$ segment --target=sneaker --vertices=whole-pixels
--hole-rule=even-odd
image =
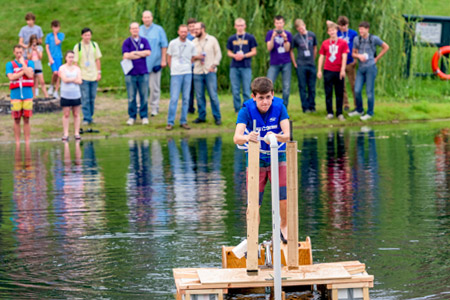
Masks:
[[[54,91],[53,93],[53,97],[57,99],[59,99],[59,96],[58,91]]]
[[[341,114],[339,115],[337,116],[339,117],[337,117],[339,121],[345,121],[345,117]]]
[[[49,89],[47,91],[48,95],[52,95],[54,91],[54,89],[53,85],[50,85]]]
[[[39,88],[36,88],[35,91],[35,96],[39,96]]]
[[[306,114],[312,113],[311,112],[311,110],[307,109],[303,112]]]
[[[165,128],[168,132],[169,131],[173,129],[173,125],[168,124]]]
[[[151,117],[154,117],[158,115],[158,113],[156,112],[152,112],[151,115]]]
[[[349,113],[348,114],[349,117],[360,116],[364,114],[359,112],[355,110]]]
[[[142,125],[148,125],[149,123],[149,122],[148,118],[143,118],[142,121]]]
[[[88,121],[84,121],[83,120],[82,125],[86,126],[90,124],[89,123]]]
[[[195,124],[204,123],[207,121],[205,120],[203,120],[198,118],[193,121]]]
[[[330,120],[334,118],[333,114],[327,114],[326,119]]]
[[[184,129],[189,130],[191,129],[187,123],[183,124],[181,124],[180,127]]]
[[[361,115],[360,120],[365,121],[366,121],[372,118],[372,116],[367,114],[366,114],[362,116]]]
[[[126,124],[130,126],[133,125],[134,125],[135,119],[131,118],[129,118],[126,123]]]
[[[216,120],[215,123],[217,126],[222,125],[222,124],[221,120]]]

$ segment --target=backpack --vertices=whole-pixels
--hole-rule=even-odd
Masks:
[[[82,48],[81,46],[81,42],[79,42],[78,45],[78,50],[79,58],[78,62],[82,61],[81,60],[81,52]],[[92,40],[91,43],[94,49],[94,55],[96,52],[96,47],[94,42]]]
[[[369,41],[369,45],[373,51],[374,53],[374,58],[378,57],[377,56],[377,52],[376,45],[374,43],[374,38],[372,34],[369,34],[368,41]],[[358,40],[361,46],[362,36],[358,35]]]

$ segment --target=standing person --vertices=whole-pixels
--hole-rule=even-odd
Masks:
[[[170,92],[170,99],[167,124],[166,130],[172,130],[173,128],[177,109],[178,99],[181,91],[182,94],[182,103],[180,119],[180,127],[189,130],[190,128],[187,123],[187,115],[189,102],[189,98],[192,81],[192,59],[196,54],[196,49],[193,43],[187,39],[188,31],[188,26],[183,24],[179,26],[178,33],[179,37],[170,42],[167,53],[168,55],[167,60],[171,71]]]
[[[69,141],[69,124],[70,110],[72,112],[74,123],[74,136],[75,140],[81,140],[80,132],[80,119],[81,93],[80,86],[83,82],[80,68],[74,64],[75,54],[71,50],[67,51],[65,56],[66,64],[62,65],[59,71],[59,76],[61,79],[61,98],[60,100],[63,111],[62,124],[63,122],[63,134],[62,141]]]
[[[282,86],[283,102],[286,107],[288,106],[290,92],[291,72],[291,63],[290,52],[292,40],[292,34],[288,31],[284,29],[285,21],[282,16],[279,15],[274,18],[274,29],[267,32],[266,39],[267,48],[270,53],[270,66],[268,70],[267,76],[274,83],[274,85],[280,71],[282,74]]]
[[[82,40],[74,46],[74,62],[80,67],[82,79],[83,81],[81,85],[81,95],[83,118],[83,125],[89,125],[93,123],[93,119],[98,83],[101,79],[101,64],[100,59],[102,56],[100,49],[97,43],[91,40],[92,36],[92,30],[86,27],[82,29],[81,34]]]
[[[49,98],[45,86],[44,76],[43,76],[41,59],[42,59],[43,50],[42,46],[38,44],[38,40],[36,35],[31,35],[29,43],[29,47],[26,52],[27,52],[27,57],[32,60],[35,66],[34,79],[34,96],[39,96],[39,84],[43,92],[45,98]]]
[[[327,119],[334,119],[333,110],[333,86],[335,91],[336,103],[336,116],[341,121],[345,121],[343,114],[343,94],[346,62],[348,53],[348,46],[345,41],[337,37],[337,32],[338,28],[336,23],[327,20],[327,32],[330,37],[322,43],[319,53],[320,54],[318,62],[318,71],[317,75],[318,79],[322,79],[322,68],[324,65],[324,85],[326,100]]]
[[[64,33],[59,32],[60,30],[60,22],[57,20],[53,20],[51,23],[52,32],[47,35],[45,41],[48,58],[52,73],[51,83],[48,92],[49,95],[53,95],[55,98],[59,98],[58,93],[60,81],[59,79],[58,72],[59,69],[62,64],[62,51],[61,47],[65,37]]]
[[[28,49],[30,36],[34,34],[35,35],[37,36],[39,45],[40,44],[42,44],[43,31],[42,31],[41,27],[35,24],[35,15],[30,12],[25,15],[25,19],[27,24],[26,26],[22,27],[19,33],[19,43],[23,48],[25,52],[24,53],[24,58],[28,58],[26,56],[26,50]]]
[[[229,37],[227,44],[227,55],[232,58],[230,66],[230,80],[233,97],[233,101],[235,112],[238,113],[241,107],[242,102],[241,101],[240,90],[242,84],[243,97],[243,101],[250,99],[250,88],[252,77],[251,58],[257,54],[257,49],[256,51],[257,44],[256,40],[252,34],[246,33],[246,24],[245,20],[241,18],[237,18],[235,21],[236,34]]]
[[[298,84],[303,113],[315,112],[315,96],[316,74],[317,72],[315,62],[317,51],[317,44],[316,35],[312,32],[306,30],[306,25],[302,19],[297,19],[295,22],[295,26],[298,32],[293,38],[292,48],[290,52],[292,62],[296,70],[297,74]],[[295,58],[294,49],[297,49],[297,58]]]
[[[245,102],[238,114],[235,132],[233,140],[236,145],[243,145],[250,142],[255,143],[259,143],[262,150],[270,151],[270,145],[263,141],[264,136],[268,134],[275,134],[280,145],[278,150],[284,150],[286,146],[282,144],[288,141],[290,136],[289,119],[285,105],[283,105],[283,100],[274,96],[273,82],[265,76],[254,79],[251,85],[252,94],[250,99]],[[283,243],[287,243],[287,209],[286,168],[286,152],[279,152],[279,181],[281,229],[281,239]],[[259,206],[263,205],[262,204],[264,189],[268,179],[271,180],[270,154],[266,152],[260,153],[259,196]],[[256,128],[252,127],[255,120],[256,122]]]
[[[128,59],[132,61],[133,68],[125,75],[126,85],[128,97],[128,112],[129,118],[125,124],[132,126],[134,124],[137,116],[137,103],[136,98],[138,91],[140,96],[139,114],[143,125],[147,125],[149,123],[148,118],[148,94],[149,76],[147,66],[146,57],[151,54],[151,49],[148,41],[139,35],[139,24],[136,22],[132,22],[129,27],[131,36],[124,41],[122,47],[123,59]]]
[[[345,16],[340,16],[338,19],[338,25],[339,29],[337,34],[339,38],[340,38],[347,42],[349,49],[349,54],[347,58],[346,72],[346,76],[352,90],[352,94],[354,99],[354,107],[356,107],[356,101],[354,88],[355,86],[356,62],[353,58],[351,54],[352,54],[353,44],[354,38],[358,35],[356,31],[352,29],[349,29],[349,19]],[[343,104],[345,112],[350,109],[347,92],[346,85],[344,85]]]
[[[150,43],[151,53],[146,59],[148,72],[149,72],[149,80],[150,96],[151,116],[156,116],[159,111],[161,76],[161,69],[167,65],[166,56],[168,43],[165,31],[161,26],[153,23],[153,14],[149,11],[143,11],[142,20],[144,24],[140,26],[139,35],[145,38]]]
[[[187,39],[191,41],[195,40],[195,25],[197,22],[195,18],[189,18],[187,22],[188,30],[188,34]],[[194,100],[194,86],[193,75],[192,76],[191,89],[189,99],[188,113],[193,114],[195,113]],[[193,74],[194,64],[193,62],[192,65],[192,74]]]
[[[33,94],[32,90],[34,83],[33,79],[34,73],[34,63],[30,60],[25,60],[23,55],[24,51],[22,45],[18,45],[14,46],[13,52],[15,57],[13,61],[6,63],[6,74],[10,82],[10,86],[11,110],[14,121],[14,132],[16,145],[20,145],[21,125],[21,120],[23,117],[23,128],[25,143],[29,145],[31,127],[29,119],[32,115],[33,105]]]
[[[221,125],[220,105],[217,90],[217,67],[219,64],[222,57],[220,46],[216,38],[206,33],[205,23],[199,22],[195,24],[196,39],[193,41],[196,48],[197,56],[194,56],[195,63],[194,70],[194,85],[198,107],[198,117],[193,123],[202,123],[206,122],[206,107],[205,88],[207,89],[210,99],[212,111],[216,125]]]
[[[376,65],[379,60],[389,49],[389,45],[376,36],[369,33],[370,25],[368,22],[364,21],[359,24],[359,30],[360,36],[356,37],[354,41],[353,58],[358,59],[359,63],[355,84],[356,106],[356,110],[348,114],[350,117],[357,116],[361,116],[360,119],[364,121],[371,119],[374,114],[374,104],[375,100],[374,93],[374,86],[377,73],[377,67]],[[362,96],[362,91],[364,83],[366,83],[366,92],[368,100],[368,108],[366,114],[364,115]],[[376,47],[380,45],[382,49],[378,55],[376,53]]]

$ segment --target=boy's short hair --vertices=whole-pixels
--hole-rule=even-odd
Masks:
[[[194,24],[192,23],[197,23],[197,20],[194,18],[189,18],[187,21],[187,25]]]
[[[92,30],[90,28],[86,27],[81,30],[81,35],[82,35],[87,32],[90,32],[92,35]]]
[[[349,21],[347,17],[345,16],[339,16],[337,22],[338,25],[340,26],[344,26],[349,24]]]
[[[14,50],[18,48],[23,49],[23,46],[19,44],[16,44],[15,46],[14,44],[13,51],[16,51]]]
[[[295,27],[296,28],[301,27],[299,26],[305,25],[304,21],[301,19],[296,19],[294,23]]]
[[[25,20],[31,20],[35,21],[35,15],[32,13],[30,12],[25,15]]]
[[[251,88],[252,94],[256,96],[258,94],[266,94],[274,91],[273,84],[273,83],[269,78],[265,77],[258,77],[253,80],[251,84]]]
[[[278,15],[274,17],[274,21],[279,20],[277,21],[281,20],[285,21],[284,17],[282,15]]]
[[[179,29],[183,28],[187,28],[189,27],[185,24],[180,24],[178,28]]]
[[[327,26],[327,29],[333,28],[338,29],[338,25],[335,23],[331,21],[327,20],[326,22]]]
[[[53,20],[51,23],[51,27],[53,28],[58,27],[60,27],[60,22],[57,20]]]
[[[369,27],[370,29],[370,25],[369,22],[365,21],[364,21],[360,22],[360,23],[358,27],[363,27],[368,29]]]

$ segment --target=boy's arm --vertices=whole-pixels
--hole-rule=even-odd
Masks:
[[[318,63],[317,78],[320,79],[322,78],[322,68],[324,60],[324,55],[320,54],[319,58]]]
[[[389,45],[387,43],[383,42],[382,46],[381,44],[382,49],[375,59],[375,63],[377,63],[377,62],[389,49]]]
[[[284,142],[282,143],[289,141],[290,136],[290,132],[289,119],[285,119],[280,122],[280,126],[282,130],[283,133],[281,134],[275,134],[276,137],[279,142]]]
[[[258,138],[259,134],[258,133],[253,131],[251,132],[247,135],[244,134],[246,128],[246,124],[242,123],[238,123],[236,126],[235,133],[233,139],[234,143],[238,145],[242,145],[249,141],[254,142],[258,142]]]

